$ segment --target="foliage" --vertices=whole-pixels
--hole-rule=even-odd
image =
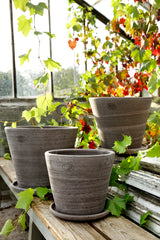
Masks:
[[[121,1],[112,0],[112,4],[114,13],[114,19],[106,26],[106,37],[104,43],[96,34],[96,24],[95,17],[92,13],[92,9],[79,7],[73,11],[73,5],[69,10],[73,13],[71,21],[67,26],[70,30],[69,36],[71,39],[69,45],[71,49],[75,48],[79,39],[84,44],[86,63],[89,59],[92,63],[91,70],[87,70],[82,76],[81,85],[82,94],[87,98],[95,96],[101,96],[108,97],[113,96],[122,97],[127,95],[132,96],[142,92],[144,89],[149,90],[152,94],[160,85],[159,77],[160,71],[159,67],[160,55],[159,51],[160,47],[160,35],[158,27],[159,15],[158,4],[155,0],[153,6],[149,5],[149,10],[139,8],[139,5],[143,1],[133,1],[133,5],[128,2],[125,4]],[[128,34],[129,38],[123,39],[121,34],[122,30]]]
[[[160,111],[154,111],[154,113],[150,114],[149,119],[148,117],[147,124],[145,134],[145,140],[147,144],[147,145],[152,146],[158,141],[159,143],[160,141]]]
[[[160,157],[160,146],[159,142],[156,142],[151,148],[146,151],[146,157],[153,157],[151,158],[158,157],[156,158]]]
[[[131,145],[131,137],[129,136],[123,135],[124,138],[123,141],[115,141],[113,148],[115,151],[121,154],[126,152],[126,148],[130,145]]]
[[[142,226],[147,222],[148,218],[152,213],[149,211],[147,211],[147,212],[141,215],[140,222],[140,226]]]
[[[118,197],[120,196],[115,195],[115,197],[111,200],[107,200],[106,207],[105,209],[110,211],[112,215],[117,216],[115,217],[120,217],[120,216],[122,212],[122,210],[125,210],[126,212],[126,207],[127,203],[132,202],[133,200],[133,196],[132,198],[129,194],[125,194],[123,198]]]
[[[30,208],[33,200],[33,196],[35,193],[36,190],[37,196],[42,200],[45,200],[45,196],[52,191],[46,188],[39,188],[41,187],[35,189],[35,190],[30,188],[19,193],[16,195],[19,197],[16,205],[15,208],[20,209],[21,209],[21,213],[14,222],[10,219],[7,220],[2,228],[1,233],[0,231],[0,236],[5,235],[5,239],[7,239],[8,235],[17,228],[17,226],[20,224],[25,231],[26,227],[26,223],[25,225],[26,219],[26,215]]]
[[[11,156],[10,153],[5,153],[3,156],[4,160],[5,159],[11,160]]]

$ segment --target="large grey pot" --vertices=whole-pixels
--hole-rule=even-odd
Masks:
[[[88,149],[62,149],[60,150],[55,150],[47,151],[45,155],[50,182],[54,198],[55,203],[56,211],[67,214],[80,215],[95,214],[104,211],[107,192],[108,187],[110,178],[111,171],[114,160],[115,155],[113,151],[108,150]]]
[[[49,181],[47,169],[44,155],[45,151],[50,149],[69,148],[73,148],[74,146],[77,134],[78,128],[74,127],[45,127],[41,128],[37,127],[33,127],[18,127],[16,128],[6,127],[5,130],[15,170],[18,184],[18,187],[22,188],[26,188],[44,187],[50,186]]]
[[[97,97],[95,98],[91,98],[89,99],[93,113],[96,122],[101,143],[101,147],[111,149],[113,146],[115,141],[119,140],[119,141],[123,140],[123,135],[132,136],[132,145],[129,147],[133,149],[136,148],[141,148],[144,134],[146,125],[147,118],[149,114],[152,97]]]

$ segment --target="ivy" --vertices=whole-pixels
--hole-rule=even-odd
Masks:
[[[20,60],[20,65],[23,65],[25,61],[28,61],[29,63],[29,56],[32,50],[30,48],[27,54],[22,54],[24,55],[19,56]]]
[[[52,72],[54,72],[55,68],[58,68],[56,69],[61,70],[61,65],[57,62],[50,58],[46,59],[48,60],[43,60],[44,63],[47,68]]]
[[[147,212],[141,215],[140,221],[140,225],[141,227],[147,222],[149,215],[150,217],[152,213],[149,211],[147,211]]]
[[[15,8],[18,9],[23,10],[21,11],[26,11],[27,10],[27,6],[25,5],[31,0],[13,0]]]
[[[26,15],[21,15],[18,19],[18,31],[21,31],[22,33],[25,37],[28,36],[29,33],[32,29],[31,24],[32,22],[32,18],[27,19],[25,16]]]
[[[31,15],[37,14],[43,16],[44,10],[44,9],[48,9],[47,5],[43,2],[41,2],[36,5],[33,4],[29,2],[25,5],[29,8],[30,14]]]
[[[133,196],[132,198],[129,194],[125,194],[123,198],[121,198],[117,195],[115,195],[113,199],[109,200],[107,200],[105,210],[109,210],[111,213],[113,215],[117,217],[121,217],[120,216],[123,210],[126,211],[126,207],[128,202],[132,202],[133,200]]]
[[[117,153],[121,154],[126,152],[126,148],[131,145],[131,143],[132,141],[130,136],[123,135],[123,139],[124,137],[123,141],[115,141],[114,144],[113,148]]]
[[[146,157],[151,157],[152,158],[156,157],[159,158],[160,156],[160,146],[159,142],[156,142],[151,148],[146,151]]]
[[[12,220],[10,219],[8,219],[5,223],[0,233],[0,236],[5,235],[7,238],[8,236],[14,229],[14,225],[13,227]]]
[[[18,224],[20,224],[25,231],[26,227],[26,223],[25,225],[26,219],[26,215],[30,208],[31,204],[33,200],[33,196],[35,193],[36,190],[37,195],[41,200],[45,200],[45,196],[49,193],[51,193],[51,191],[50,189],[38,187],[38,188],[35,189],[29,188],[17,194],[18,198],[17,204],[16,204],[15,208],[23,210],[22,212],[14,222],[10,219],[7,220],[2,228],[1,233],[0,231],[0,236],[5,235],[5,240],[9,235],[9,234],[17,228]]]

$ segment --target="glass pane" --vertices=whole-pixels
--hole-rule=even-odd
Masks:
[[[1,33],[0,56],[0,97],[11,97],[13,96],[12,87],[12,60],[11,41],[10,23],[9,6],[9,1],[3,1],[3,7],[0,8],[0,23],[1,21],[0,28]],[[1,24],[4,23],[6,24]],[[5,11],[5,15],[4,13]]]
[[[83,45],[79,42],[77,43],[77,47],[72,50],[69,46],[68,44],[69,38],[69,30],[65,27],[68,22],[68,1],[64,0],[59,1],[53,0],[50,1],[51,7],[50,6],[51,12],[51,25],[52,31],[56,36],[56,38],[52,40],[52,49],[53,59],[61,64],[63,70],[59,72],[55,71],[54,74],[53,78],[54,84],[54,96],[57,97],[64,97],[67,95],[72,93],[73,89],[74,86],[78,85],[79,77],[80,73],[84,72],[84,62]],[[82,64],[78,65],[77,65],[76,61],[77,57],[76,58],[77,53],[81,53],[81,54],[78,59],[81,59]]]
[[[110,20],[112,20],[113,16],[113,9],[111,5],[112,0],[87,0],[86,2],[92,6],[98,11]]]
[[[29,33],[30,34],[26,37],[21,33],[23,32],[18,32],[17,19],[20,15],[25,14],[19,10],[14,10],[14,21],[15,41],[16,63],[17,88],[18,97],[35,97],[40,94],[44,92],[43,87],[44,86],[40,86],[38,90],[34,86],[33,80],[37,78],[42,74],[44,73],[44,67],[42,61],[47,59],[49,57],[49,38],[47,34],[41,34],[36,36],[33,32],[33,31]],[[44,16],[35,16],[35,22],[32,23],[32,27],[33,29],[35,25],[35,31],[44,32],[48,32],[48,11],[44,9]],[[20,61],[19,56],[23,55],[28,53],[30,48],[32,49],[29,56],[29,62],[25,61],[23,65],[20,65]],[[35,0],[31,3],[33,4],[37,4],[40,2],[36,0]],[[27,19],[31,18],[30,17],[28,13]],[[50,87],[51,86],[48,86],[48,92]],[[47,0],[45,1],[47,5]]]

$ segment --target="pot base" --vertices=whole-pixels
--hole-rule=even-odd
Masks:
[[[18,181],[16,179],[13,183],[12,181],[11,187],[14,192],[19,193],[28,189],[28,188],[19,187],[18,185]],[[35,189],[34,196],[36,196],[36,191]],[[48,188],[50,189],[49,186]]]
[[[18,183],[16,179],[11,185],[12,190],[16,192],[17,193],[19,193],[25,190],[27,190],[27,188],[23,188],[18,186]]]
[[[55,203],[52,203],[50,206],[50,212],[55,216],[65,220],[72,221],[89,221],[103,218],[108,215],[110,214],[109,210],[104,211],[100,213],[88,215],[75,215],[65,214],[57,211],[55,205]]]

